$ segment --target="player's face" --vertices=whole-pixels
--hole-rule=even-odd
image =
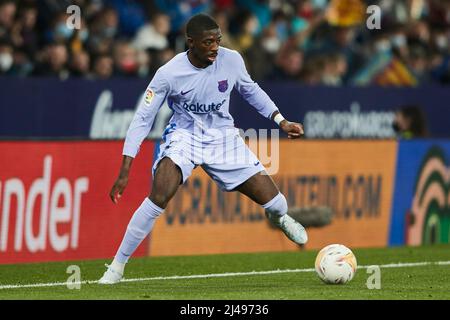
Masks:
[[[217,56],[220,43],[222,37],[220,28],[204,31],[202,35],[191,38],[188,38],[189,47],[194,57],[198,63],[205,67],[211,65],[215,60]]]

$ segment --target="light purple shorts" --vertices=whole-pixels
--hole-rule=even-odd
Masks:
[[[152,169],[154,175],[159,161],[165,157],[170,158],[181,170],[183,178],[183,184],[188,178],[197,166],[201,166],[205,171],[217,184],[221,190],[231,191],[254,175],[266,169],[260,162],[254,153],[247,146],[237,130],[232,134],[225,136],[218,141],[212,142],[200,142],[192,138],[192,136],[181,131],[176,130],[165,136],[165,142],[161,144],[159,152]]]

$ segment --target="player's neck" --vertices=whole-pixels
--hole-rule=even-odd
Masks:
[[[189,61],[194,67],[203,69],[209,66],[208,64],[202,62],[194,56],[194,55],[191,50],[188,50],[187,56]]]

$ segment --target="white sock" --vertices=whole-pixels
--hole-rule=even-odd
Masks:
[[[114,262],[122,264],[124,266],[117,265],[118,268],[122,267],[122,272],[123,274],[123,269],[129,258],[134,252],[143,240],[152,230],[155,220],[164,210],[153,203],[150,199],[146,198],[135,212],[128,225],[125,235],[119,248],[115,256]]]
[[[268,218],[275,224],[279,226],[287,216],[288,206],[286,199],[280,191],[274,198],[267,203],[262,205],[268,215]]]
[[[124,273],[125,263],[119,263],[115,257],[114,259],[110,266],[113,270],[117,272],[122,274]]]

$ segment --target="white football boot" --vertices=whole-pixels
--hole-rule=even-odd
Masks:
[[[105,284],[110,285],[118,283],[122,280],[123,276],[124,275],[112,269],[110,265],[105,264],[105,265],[107,268],[107,269],[100,280],[99,279],[98,284]]]
[[[304,244],[308,241],[308,237],[305,229],[302,225],[287,214],[285,214],[282,216],[277,215],[266,212],[267,217],[273,224],[281,229],[290,240],[300,245]]]

